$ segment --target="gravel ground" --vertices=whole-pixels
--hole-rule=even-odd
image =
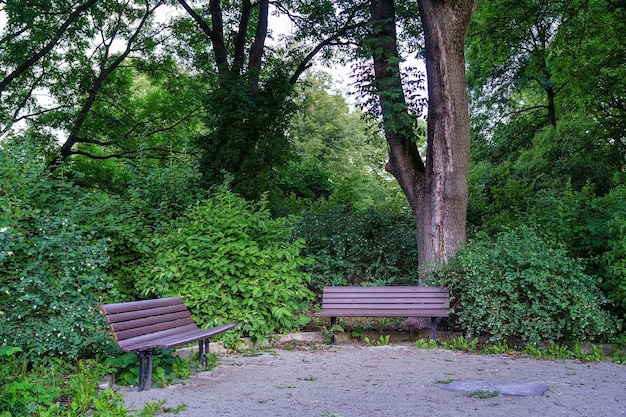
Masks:
[[[626,417],[626,366],[603,362],[586,363],[568,360],[546,361],[515,355],[478,355],[440,349],[428,350],[417,349],[410,343],[389,346],[370,346],[350,344],[295,350],[272,350],[253,356],[238,354],[220,354],[217,367],[211,371],[196,373],[184,383],[140,393],[126,388],[116,388],[126,393],[124,399],[129,409],[141,409],[147,402],[165,400],[164,407],[174,408],[183,403],[187,407],[176,416],[184,417],[225,416],[323,417],[434,416],[503,416],[510,417],[555,416]],[[530,383],[546,385],[548,389],[543,395],[525,397],[500,395],[484,399],[442,389],[445,382],[467,380],[493,382]]]

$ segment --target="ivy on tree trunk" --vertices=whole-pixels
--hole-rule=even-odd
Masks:
[[[402,91],[395,28],[395,6],[393,0],[371,0],[371,14],[376,42],[373,49],[376,85],[382,108],[384,127],[389,150],[389,161],[386,169],[394,175],[407,197],[416,219],[419,260],[422,270],[430,265],[442,263],[457,252],[466,240],[466,216],[468,196],[467,184],[470,132],[466,86],[464,43],[469,24],[477,6],[477,0],[454,1],[422,0],[418,1],[425,42],[425,57],[428,85],[428,126],[426,154],[424,159],[419,155],[410,123],[406,123],[408,112]]]

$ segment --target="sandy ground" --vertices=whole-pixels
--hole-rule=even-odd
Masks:
[[[147,402],[165,400],[164,406],[173,408],[184,403],[187,408],[176,415],[183,417],[226,416],[323,417],[435,416],[504,416],[508,417],[555,416],[626,417],[626,366],[604,362],[584,363],[576,361],[545,361],[510,355],[477,355],[439,349],[421,350],[408,343],[389,346],[372,346],[348,344],[304,350],[274,350],[251,356],[239,354],[220,354],[218,367],[210,371],[195,374],[184,383],[139,393],[124,387],[124,398],[129,409],[141,409]],[[524,397],[502,395],[484,399],[442,389],[444,382],[471,380],[496,382],[537,383],[550,387],[543,395]]]

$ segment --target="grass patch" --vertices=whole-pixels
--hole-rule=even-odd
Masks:
[[[498,390],[494,390],[492,391],[479,389],[481,390],[476,390],[468,393],[467,396],[470,397],[481,399],[486,399],[495,397],[499,395],[500,394]]]
[[[454,381],[454,379],[450,378],[446,378],[448,379],[441,379],[434,381],[438,384],[448,384]]]

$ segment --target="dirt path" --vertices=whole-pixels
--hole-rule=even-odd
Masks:
[[[475,355],[439,349],[422,351],[409,344],[379,347],[347,344],[324,348],[318,350],[276,350],[255,356],[220,355],[218,368],[193,375],[185,384],[140,393],[125,389],[125,402],[131,408],[141,408],[149,401],[165,400],[168,407],[186,404],[186,410],[176,415],[181,417],[230,416],[318,417],[449,416],[503,416],[508,417],[555,416],[626,417],[626,366],[606,362],[586,363],[575,361],[546,361],[507,355]],[[504,381],[516,383],[538,383],[550,387],[542,396],[519,397],[502,395],[484,399],[442,389],[442,384],[453,380]]]

